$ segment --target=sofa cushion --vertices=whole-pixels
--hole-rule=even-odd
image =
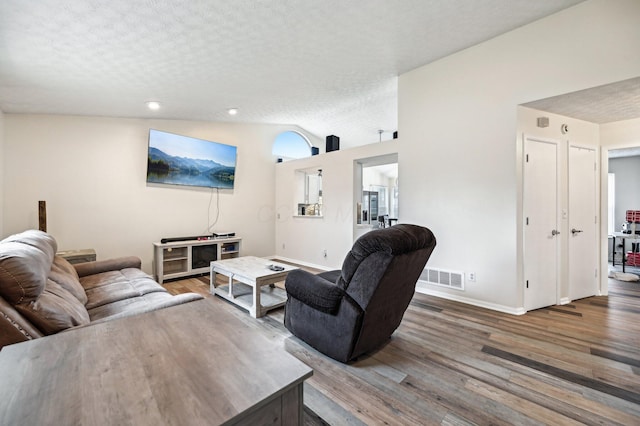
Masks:
[[[196,300],[202,299],[203,296],[193,293],[188,293],[176,295],[172,295],[167,292],[156,292],[121,300],[94,308],[88,311],[92,323],[105,321],[139,314],[169,307]]]
[[[82,286],[75,268],[65,259],[59,256],[55,256],[49,274],[48,278],[57,283],[80,301],[84,305],[87,303],[88,299],[83,287]]]
[[[89,315],[86,309],[76,297],[52,280],[47,280],[44,290],[37,299],[30,301],[25,301],[16,305],[16,310],[24,316],[30,321],[41,331],[45,334],[53,334],[71,327],[81,325],[88,324],[90,321]]]
[[[0,295],[12,305],[28,303],[37,299],[44,290],[53,257],[53,252],[46,252],[34,246],[15,241],[5,241],[0,244]]]
[[[140,296],[151,293],[157,292],[168,293],[163,287],[153,280],[150,276],[139,269],[129,268],[121,270],[112,271],[81,277],[80,281],[85,290],[88,300],[85,307],[90,310],[100,306],[126,299]]]

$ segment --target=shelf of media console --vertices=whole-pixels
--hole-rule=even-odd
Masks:
[[[159,242],[154,242],[154,263],[153,267],[156,280],[161,284],[167,280],[209,273],[209,265],[211,261],[236,257],[240,255],[241,237],[231,237],[229,238],[216,238],[197,240],[174,241],[165,243]],[[201,247],[210,248],[209,250],[204,249],[200,250]],[[199,263],[194,265],[194,260]]]

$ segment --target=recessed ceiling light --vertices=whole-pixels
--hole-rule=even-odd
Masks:
[[[150,101],[146,102],[147,107],[152,110],[158,110],[160,107],[160,103],[156,101]]]
[[[230,108],[228,111],[229,115],[236,115],[238,113],[238,109],[236,108]]]

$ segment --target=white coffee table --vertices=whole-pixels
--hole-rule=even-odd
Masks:
[[[280,263],[267,259],[251,256],[245,256],[210,262],[210,292],[248,310],[252,317],[257,318],[265,315],[267,311],[283,306],[286,301],[286,291],[272,285],[277,282],[285,280],[288,273],[298,268],[293,266]],[[216,281],[216,274],[221,274],[228,277],[228,284],[218,285]],[[268,268],[272,265],[282,267],[282,271],[274,271]]]

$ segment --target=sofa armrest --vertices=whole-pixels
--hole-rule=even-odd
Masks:
[[[300,269],[289,273],[285,282],[285,288],[288,295],[313,308],[319,311],[332,314],[336,313],[345,292],[332,282],[328,281],[322,277],[315,275]]]
[[[13,307],[0,296],[0,350],[7,345],[42,337],[43,333],[39,330]]]
[[[133,256],[125,257],[97,261],[81,263],[73,265],[77,272],[79,277],[97,274],[105,272],[114,271],[131,268],[141,269],[141,262],[140,258]]]

